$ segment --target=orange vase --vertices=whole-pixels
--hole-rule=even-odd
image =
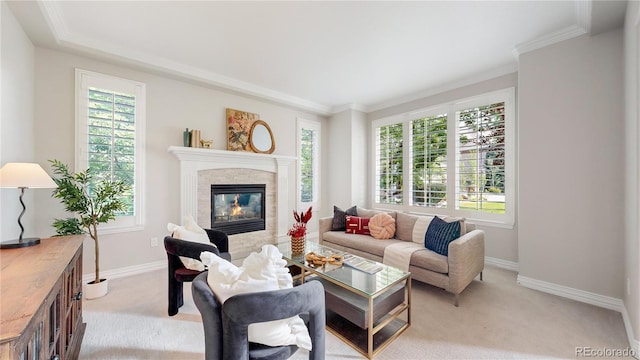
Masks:
[[[305,244],[305,238],[304,236],[300,237],[295,237],[291,236],[291,250],[292,254],[301,254],[304,252]]]

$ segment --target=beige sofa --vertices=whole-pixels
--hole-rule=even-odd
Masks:
[[[481,280],[484,267],[484,231],[476,229],[475,225],[465,220],[466,233],[450,243],[448,249],[448,256],[444,256],[423,247],[410,255],[409,269],[413,279],[441,288],[453,294],[455,306],[459,305],[459,294],[479,275]],[[376,239],[369,235],[351,234],[344,231],[332,231],[333,217],[319,218],[319,242],[324,245],[341,250],[372,260],[383,262],[385,248],[389,245],[404,241],[413,242],[413,228],[420,216],[399,212],[388,212],[396,221],[396,232],[394,238],[382,240]],[[357,208],[358,217],[370,218],[380,211]]]

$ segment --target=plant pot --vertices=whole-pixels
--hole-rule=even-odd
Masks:
[[[96,284],[94,281],[92,281],[84,285],[84,290],[85,298],[89,300],[102,297],[106,295],[108,291],[108,279],[100,279],[100,282]]]
[[[295,237],[291,236],[291,250],[292,254],[300,254],[304,253],[305,243],[305,238],[304,236],[300,237]]]

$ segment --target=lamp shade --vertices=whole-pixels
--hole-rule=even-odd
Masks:
[[[0,170],[0,187],[5,188],[56,188],[57,186],[53,180],[44,170],[39,164],[33,163],[6,163]]]

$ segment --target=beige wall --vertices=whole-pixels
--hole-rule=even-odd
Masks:
[[[523,54],[519,60],[519,177],[518,247],[519,271],[521,276],[619,299],[623,296],[624,260],[624,144],[622,32],[617,30],[592,37],[585,35]]]
[[[166,260],[162,239],[167,233],[167,222],[180,223],[179,176],[179,161],[167,152],[169,145],[182,145],[182,133],[186,127],[201,130],[203,139],[213,139],[213,148],[226,150],[226,131],[225,108],[233,108],[260,114],[261,119],[269,123],[274,135],[276,145],[275,154],[291,156],[296,156],[295,130],[297,117],[323,122],[322,117],[207,87],[65,53],[37,47],[35,54],[36,99],[35,104],[35,141],[39,144],[35,156],[38,162],[45,163],[49,159],[56,158],[74,166],[74,71],[76,67],[139,81],[146,84],[147,98],[145,182],[145,225],[142,231],[101,235],[101,270],[106,271]],[[39,194],[37,215],[38,233],[44,236],[52,234],[51,223],[55,217],[64,217],[65,213],[57,200],[50,198],[49,194]],[[85,243],[85,273],[93,273],[93,243],[89,239]],[[297,188],[294,172],[290,176],[290,192]],[[151,236],[160,239],[160,246],[150,247]]]
[[[323,205],[324,212],[320,216],[333,216],[333,205],[345,209],[354,205],[367,206],[370,177],[369,176],[369,128],[366,114],[352,109],[348,109],[331,116],[329,120],[328,132],[322,149],[324,156],[328,160],[325,165],[323,184],[328,184],[323,190]]]
[[[361,204],[370,208],[369,199],[371,177],[369,170],[369,166],[373,160],[369,155],[370,131],[369,123],[367,119],[366,114],[355,110],[351,110],[351,129],[352,133],[351,152],[350,156],[352,157],[351,167],[353,176],[351,186],[352,200],[352,204]]]
[[[640,46],[640,1],[630,1],[628,5],[624,31],[625,49],[625,123],[626,145],[625,149],[626,161],[625,212],[626,232],[624,248],[625,256],[625,288],[623,300],[628,312],[636,342],[635,346],[637,351],[640,337],[640,278],[639,274],[640,264],[639,260],[640,254],[640,193],[639,189],[640,179],[640,149],[639,145],[640,139]],[[627,280],[630,284],[627,292]]]
[[[324,177],[322,183],[327,185],[323,187],[322,194],[325,194],[322,201],[324,210],[321,216],[332,216],[334,205],[345,209],[354,204],[351,191],[352,176],[351,169],[352,158],[351,149],[352,138],[351,123],[351,111],[347,110],[330,116],[325,132],[323,139],[323,158],[326,159],[326,166],[322,171]]]
[[[34,150],[33,131],[34,65],[34,47],[24,32],[5,2],[0,3],[1,28],[1,77],[0,148],[0,166],[8,162],[33,162]],[[20,229],[17,220],[22,208],[19,202],[19,189],[0,189],[0,240],[5,241],[19,239]],[[27,211],[20,220],[25,228],[24,237],[38,236],[34,224],[34,216],[37,210],[34,205],[34,197],[37,193],[50,191],[43,189],[27,189],[23,198]],[[43,168],[48,164],[40,163]]]

